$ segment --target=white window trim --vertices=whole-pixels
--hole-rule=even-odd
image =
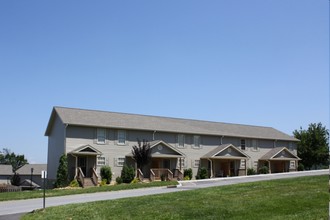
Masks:
[[[179,167],[184,168],[185,168],[187,164],[186,163],[186,159],[185,158],[181,158],[181,159],[180,161],[180,157],[179,159],[178,157],[177,168],[181,168]],[[180,163],[181,162],[181,165]]]
[[[241,159],[240,166],[241,169],[245,169],[246,167],[246,160],[245,159]]]
[[[119,157],[115,158],[115,165],[118,167],[123,167],[125,163],[125,157],[121,156],[123,157]]]
[[[106,164],[106,160],[105,156],[101,155],[102,156],[97,156],[97,166],[105,166]],[[102,164],[99,163],[102,162]],[[100,159],[101,158],[103,159]]]
[[[290,168],[296,168],[296,164],[295,161],[290,161]]]
[[[197,168],[200,166],[200,160],[192,160],[192,167]]]
[[[197,149],[201,149],[202,148],[201,145],[201,136],[197,135],[194,135],[193,138],[193,143],[192,148]],[[196,141],[195,138],[198,138],[198,145],[196,145]]]
[[[127,142],[126,137],[127,137],[126,130],[118,130],[117,135],[117,145],[126,145]],[[124,135],[124,143],[119,142],[120,139],[119,136],[122,131]]]
[[[104,128],[97,128],[96,141],[97,144],[106,144],[106,129]],[[104,141],[99,141],[99,136],[102,136],[100,135],[99,134],[100,131],[104,131],[104,135],[103,133],[104,137]]]

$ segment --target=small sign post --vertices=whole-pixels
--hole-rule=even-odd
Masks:
[[[47,175],[47,171],[42,170],[41,175],[42,180],[43,178],[43,189],[44,187],[43,192],[43,209],[45,209],[45,184],[46,186],[45,182],[46,184]]]

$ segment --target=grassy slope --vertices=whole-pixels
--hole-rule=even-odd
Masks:
[[[60,196],[78,194],[99,192],[114,191],[132,189],[141,188],[154,187],[170,185],[177,185],[177,181],[174,181],[170,182],[158,182],[146,183],[128,184],[124,184],[109,186],[96,187],[71,189],[60,189],[46,190],[46,197],[49,197]],[[1,193],[0,196],[0,201],[18,200],[22,199],[41,198],[43,197],[43,190],[37,190],[35,191],[27,191],[17,192]]]
[[[303,177],[290,179],[250,183],[180,192],[167,194],[125,199],[78,204],[55,207],[24,216],[24,219],[328,219],[328,203],[329,199],[327,190],[328,176],[316,176],[312,177]]]

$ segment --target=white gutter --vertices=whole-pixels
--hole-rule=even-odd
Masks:
[[[153,142],[155,139],[155,133],[158,131],[154,130],[156,131],[153,131]]]
[[[223,140],[224,136],[221,136],[220,145],[224,144],[223,143]]]
[[[210,171],[211,173],[210,178],[213,178],[213,167],[212,160],[208,158],[207,158],[210,162],[210,166],[211,170]]]

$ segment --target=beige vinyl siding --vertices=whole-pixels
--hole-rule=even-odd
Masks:
[[[71,151],[80,146],[83,145],[89,144],[102,152],[102,156],[106,157],[106,163],[111,167],[114,174],[113,179],[120,175],[122,168],[121,166],[117,166],[117,159],[120,157],[124,157],[130,153],[132,149],[132,146],[137,145],[137,139],[143,140],[144,139],[151,141],[154,131],[144,131],[126,130],[126,145],[116,145],[117,133],[117,129],[107,128],[107,136],[108,144],[104,145],[97,145],[94,141],[95,128],[81,127],[76,126],[71,128],[69,125],[67,135],[68,135],[67,142],[67,151]],[[156,140],[162,140],[182,152],[185,156],[185,165],[184,169],[192,168],[194,177],[197,173],[198,167],[194,166],[194,160],[200,160],[201,157],[220,145],[221,137],[206,135],[199,135],[201,143],[203,147],[197,150],[192,147],[194,143],[193,138],[195,134],[185,134],[185,148],[178,148],[177,143],[178,133],[162,132],[156,132],[154,135]],[[273,146],[274,141],[270,140],[258,140],[259,151],[254,151],[251,149],[252,139],[246,139],[246,149],[244,152],[252,158],[247,161],[246,166],[248,168],[253,166],[254,161],[258,161],[260,157],[267,153]],[[227,143],[231,143],[240,149],[240,145],[241,137],[233,138],[235,137],[223,137],[223,144]],[[171,167],[178,167],[179,165],[175,160],[171,159]],[[200,166],[208,166],[207,161],[201,159]],[[100,167],[97,167],[98,173]]]

